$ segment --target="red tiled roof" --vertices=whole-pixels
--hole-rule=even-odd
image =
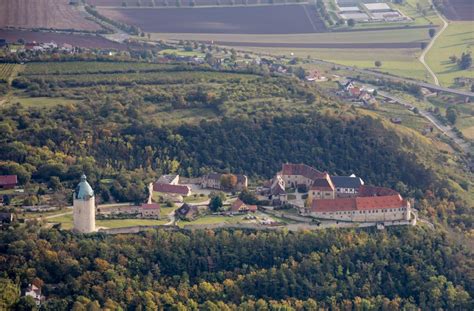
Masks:
[[[349,92],[353,95],[355,96],[360,94],[360,88],[356,87],[354,87],[350,89],[349,88]]]
[[[356,197],[357,205],[357,209],[360,210],[383,209],[392,208],[397,208],[406,206],[406,201],[398,194],[396,195],[385,196],[371,197]]]
[[[313,199],[311,210],[314,212],[324,212],[345,211],[349,211],[356,210],[356,202],[355,198],[342,198],[338,199],[325,199],[319,200]]]
[[[145,209],[160,209],[160,205],[156,203],[153,203],[149,204],[142,204],[140,207],[140,208]]]
[[[331,191],[334,191],[335,188],[328,174],[326,172],[323,178],[319,178],[315,180],[314,181],[312,187],[311,185],[311,190]]]
[[[247,205],[242,201],[239,199],[238,199],[232,203],[230,210],[233,212],[238,212],[242,207],[243,205],[244,209],[245,209],[253,212],[257,210],[257,206],[255,205]]]
[[[1,186],[6,185],[15,185],[18,183],[17,179],[17,175],[0,175],[0,184]]]
[[[368,197],[381,196],[398,195],[398,192],[392,189],[383,187],[379,187],[363,185],[359,188],[358,193],[358,197]]]
[[[399,194],[395,195],[372,197],[365,197],[345,198],[333,199],[313,200],[311,210],[314,212],[330,212],[364,210],[383,209],[398,208],[407,206],[407,201],[402,198]]]
[[[282,165],[282,175],[300,175],[313,180],[324,177],[323,173],[307,165],[303,164],[294,164],[288,163]]]
[[[165,193],[170,193],[184,195],[188,195],[190,191],[190,190],[189,186],[179,185],[174,185],[162,183],[154,183],[153,187],[153,191]]]

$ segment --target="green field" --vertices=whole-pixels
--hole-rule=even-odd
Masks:
[[[325,49],[287,49],[261,48],[247,47],[246,50],[252,51],[258,53],[273,53],[276,55],[283,55],[288,57],[292,54],[302,58],[309,56],[315,59],[319,59],[343,65],[354,66],[359,68],[370,69],[388,73],[395,75],[413,78],[421,80],[429,81],[428,77],[428,73],[424,67],[417,59],[417,54],[422,51],[418,49]],[[378,68],[374,64],[376,60],[382,61],[382,66]]]
[[[440,82],[444,86],[453,86],[454,78],[459,77],[469,77],[474,79],[474,72],[472,68],[469,70],[459,70],[458,66],[450,61],[449,57],[453,55],[460,57],[463,52],[473,52],[474,48],[474,22],[450,22],[448,27],[436,41],[431,50],[427,53],[426,60],[428,64],[436,74]]]

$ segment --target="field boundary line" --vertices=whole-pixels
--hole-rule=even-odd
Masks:
[[[430,0],[431,5],[432,5],[434,10],[439,17],[442,21],[443,25],[441,29],[432,39],[428,45],[424,50],[421,55],[420,54],[419,60],[424,66],[428,71],[432,77],[435,85],[440,86],[440,84],[438,78],[434,72],[429,66],[426,62],[425,57],[432,47],[440,35],[447,29],[448,25],[448,23],[433,3],[432,0]]]
[[[98,9],[189,9],[212,8],[222,8],[245,7],[251,7],[274,6],[278,6],[301,5],[307,5],[311,4],[310,1],[303,1],[305,2],[283,3],[272,3],[274,4],[266,3],[244,4],[238,4],[230,5],[232,4],[210,5],[206,5],[184,6],[161,6],[163,5],[157,6],[125,6],[127,7],[119,6],[94,6]]]
[[[318,30],[315,25],[306,7],[306,5],[302,5],[306,15],[312,26],[314,31],[317,32],[318,32]]]

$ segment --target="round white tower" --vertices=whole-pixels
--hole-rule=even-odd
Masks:
[[[76,188],[74,193],[73,204],[73,214],[74,230],[83,233],[88,233],[96,231],[95,226],[95,198],[93,190],[87,181],[84,173],[81,177],[81,181]]]

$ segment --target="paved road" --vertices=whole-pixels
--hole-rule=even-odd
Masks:
[[[376,72],[369,70],[361,69],[349,66],[341,65],[326,61],[320,60],[313,60],[309,62],[317,64],[323,64],[327,65],[328,64],[336,66],[339,68],[351,71],[362,73],[376,77],[391,80],[397,82],[402,82],[406,83],[413,84],[435,91],[440,91],[459,95],[474,98],[474,92],[467,91],[448,88],[429,83],[409,79],[382,73]]]
[[[434,82],[435,85],[440,86],[439,81],[436,75],[428,65],[425,61],[425,57],[434,44],[437,38],[445,31],[448,26],[447,22],[437,9],[435,5],[432,2],[432,0],[430,0],[431,5],[436,13],[442,21],[443,25],[441,29],[432,39],[428,45],[424,50],[421,55],[420,54],[419,60],[424,66],[428,71],[433,78]]]
[[[466,153],[470,152],[469,151],[470,144],[464,140],[458,137],[451,127],[443,124],[431,113],[427,111],[419,109],[419,114],[425,118],[429,121],[439,130],[446,135],[451,139]],[[382,91],[378,91],[379,95],[389,99],[397,102],[409,108],[415,108],[412,104],[404,100],[394,96],[386,92]]]

